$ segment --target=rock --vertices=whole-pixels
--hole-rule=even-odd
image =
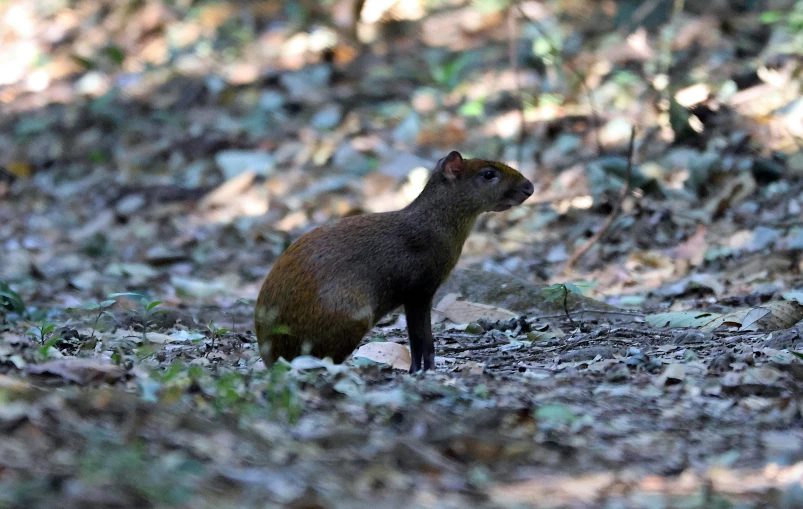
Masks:
[[[330,104],[323,107],[314,114],[311,120],[312,126],[317,129],[330,129],[336,127],[340,122],[343,114],[342,107],[338,104]]]
[[[696,158],[692,158],[689,162],[689,177],[686,182],[687,187],[694,191],[699,193],[700,189],[709,181],[712,174],[722,169],[722,158],[718,153],[712,152],[706,152]]]
[[[612,359],[617,353],[621,354],[622,352],[611,347],[605,346],[591,346],[567,352],[559,357],[560,362],[574,362],[591,360],[599,356],[603,359]]]
[[[463,300],[491,305],[506,309],[516,313],[556,314],[563,312],[562,304],[547,302],[542,291],[545,286],[530,283],[511,276],[485,271],[469,269],[455,269],[450,277],[441,287],[436,294],[433,302],[438,302],[449,293],[461,294]],[[570,313],[582,310],[615,311],[616,307],[570,292],[567,300]],[[616,314],[605,313],[606,319],[616,319]]]
[[[263,91],[258,100],[258,105],[261,110],[271,112],[280,110],[280,109],[285,103],[285,96],[279,92],[273,90]]]
[[[421,124],[419,116],[416,112],[411,112],[393,131],[393,139],[398,142],[408,145],[414,144],[418,136],[421,129]]]
[[[260,176],[266,176],[273,172],[275,165],[274,157],[268,151],[256,150],[251,151],[243,150],[225,150],[217,153],[215,157],[216,162],[223,173],[226,180],[231,179],[247,171],[251,171]]]
[[[109,77],[103,73],[98,71],[89,71],[80,78],[75,84],[75,89],[77,93],[82,95],[99,96],[106,92],[112,83]]]
[[[780,232],[775,229],[763,226],[758,226],[753,230],[752,237],[746,247],[748,251],[753,252],[762,250],[773,245],[780,236]]]
[[[754,160],[752,167],[752,173],[757,183],[762,184],[766,184],[780,180],[784,174],[784,166],[781,164],[773,160],[764,158],[758,158]]]
[[[23,279],[30,271],[33,263],[33,258],[27,250],[19,249],[12,249],[4,253],[3,262],[0,266],[0,278],[12,281]]]
[[[366,155],[354,148],[350,142],[346,141],[340,145],[333,155],[332,164],[336,167],[350,174],[363,175],[369,172],[372,168],[372,164],[370,159]]]
[[[479,335],[484,334],[484,330],[482,326],[481,326],[476,322],[472,322],[467,325],[467,326],[465,330],[467,333],[472,334]]]
[[[226,284],[220,281],[209,281],[177,276],[175,275],[171,277],[171,284],[175,287],[176,291],[179,295],[185,295],[201,299],[216,296],[225,295],[231,290]]]
[[[145,205],[146,201],[144,195],[136,193],[138,194],[130,194],[119,200],[115,206],[115,211],[122,216],[129,216],[140,209]]]
[[[317,65],[315,66],[310,66],[298,71],[285,73],[280,76],[280,82],[286,89],[292,99],[308,103],[312,102],[317,103],[324,97],[324,93],[329,84],[331,73],[331,69],[329,65]]]
[[[803,150],[802,152],[798,152],[790,156],[787,161],[787,169],[791,177],[798,177],[803,176]]]
[[[604,125],[600,131],[600,140],[603,145],[607,147],[623,145],[627,143],[630,137],[632,127],[630,123],[623,118],[615,118]]]
[[[569,258],[567,254],[565,245],[561,244],[552,247],[549,251],[547,255],[546,260],[551,263],[555,263],[564,261]]]
[[[436,162],[421,158],[413,154],[406,152],[394,151],[394,153],[380,164],[379,171],[385,175],[389,175],[399,180],[405,180],[413,169],[421,167],[430,170],[434,168]]]
[[[120,278],[126,278],[130,284],[137,285],[144,283],[149,279],[157,275],[157,271],[145,264],[137,263],[128,263],[121,262],[117,263],[113,263],[107,266],[104,272],[105,275]]]
[[[789,234],[785,237],[786,245],[786,249],[799,250],[803,250],[803,229],[799,228],[792,228]]]
[[[582,142],[581,138],[578,136],[570,134],[561,134],[552,145],[542,152],[542,160],[545,165],[553,165],[557,164],[568,154],[581,148]]]
[[[433,88],[426,87],[415,90],[412,99],[413,108],[420,113],[429,113],[435,111],[440,105],[442,101],[442,93],[438,90]]]

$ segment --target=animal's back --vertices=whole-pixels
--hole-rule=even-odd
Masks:
[[[377,267],[378,260],[387,260],[395,242],[390,225],[395,221],[392,213],[348,217],[335,224],[317,228],[303,236],[289,247],[278,259],[263,284],[257,305],[259,311],[255,321],[256,331],[263,357],[273,362],[281,356],[288,360],[305,353],[318,357],[331,356],[335,362],[342,362],[356,347],[361,339],[392,305],[387,298],[377,298],[376,274],[382,272],[391,273],[392,267]]]

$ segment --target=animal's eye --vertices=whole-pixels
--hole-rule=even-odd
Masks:
[[[488,170],[483,173],[483,178],[488,181],[493,180],[497,176],[495,171],[491,170]]]

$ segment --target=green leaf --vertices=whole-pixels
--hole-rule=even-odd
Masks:
[[[60,340],[60,336],[55,336],[48,341],[40,347],[38,351],[40,355],[45,356],[43,357],[48,357],[48,350],[52,347]]]
[[[770,24],[775,23],[779,21],[783,18],[783,13],[779,11],[766,11],[761,14],[760,17],[761,22],[765,24]]]
[[[803,353],[794,351],[791,351],[792,354],[802,360],[803,360]]]
[[[105,300],[101,302],[100,302],[99,306],[103,308],[105,308],[113,306],[117,302],[114,300]]]
[[[533,54],[541,57],[549,55],[553,53],[553,48],[551,42],[545,37],[538,37],[533,41],[532,46],[532,52]]]
[[[571,283],[565,283],[564,285],[567,290],[571,292],[579,295],[583,295],[583,294],[582,290],[575,285]]]
[[[150,312],[153,309],[158,306],[163,302],[161,301],[154,301],[147,304],[146,309],[145,307],[146,312]]]
[[[542,289],[542,293],[545,297],[545,302],[553,302],[559,299],[564,297],[564,296],[568,290],[564,284],[556,284],[549,286]]]
[[[25,305],[20,295],[11,289],[7,282],[0,281],[0,311],[6,311],[18,314],[19,315],[23,315],[25,311]]]
[[[460,108],[460,115],[467,117],[475,117],[480,116],[484,114],[484,105],[486,100],[485,96],[466,103]]]
[[[549,427],[557,427],[566,424],[570,424],[576,420],[578,416],[571,408],[565,405],[557,404],[549,404],[538,407],[535,413],[535,418],[543,424]]]
[[[203,369],[201,366],[197,365],[190,365],[189,369],[188,370],[188,376],[192,379],[196,379],[200,378],[203,374]]]
[[[102,163],[107,162],[108,158],[105,151],[100,149],[96,149],[88,153],[87,157],[88,157],[89,161],[97,163]]]
[[[662,313],[647,315],[644,320],[651,325],[657,327],[691,327],[698,328],[703,326],[722,316],[722,314],[706,312],[691,310],[693,311],[686,311]]]
[[[120,65],[125,61],[125,55],[121,48],[115,45],[110,45],[105,48],[106,54],[115,64]]]
[[[92,70],[96,68],[96,63],[93,61],[84,57],[78,55],[74,54],[69,57],[87,70]]]

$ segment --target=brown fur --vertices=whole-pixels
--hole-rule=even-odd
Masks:
[[[491,210],[501,210],[519,204],[532,193],[532,184],[519,173],[502,163],[476,159],[464,160],[454,151],[438,163],[422,193],[407,207],[398,211],[349,217],[334,224],[320,227],[304,235],[281,255],[263,283],[256,306],[256,331],[262,357],[268,366],[281,356],[288,360],[305,353],[321,358],[328,356],[340,364],[356,348],[363,337],[384,315],[401,305],[406,309],[413,361],[412,371],[434,367],[434,348],[430,325],[430,311],[435,291],[446,279],[458,261],[463,245],[480,213]],[[483,177],[491,169],[499,178],[491,184]]]

